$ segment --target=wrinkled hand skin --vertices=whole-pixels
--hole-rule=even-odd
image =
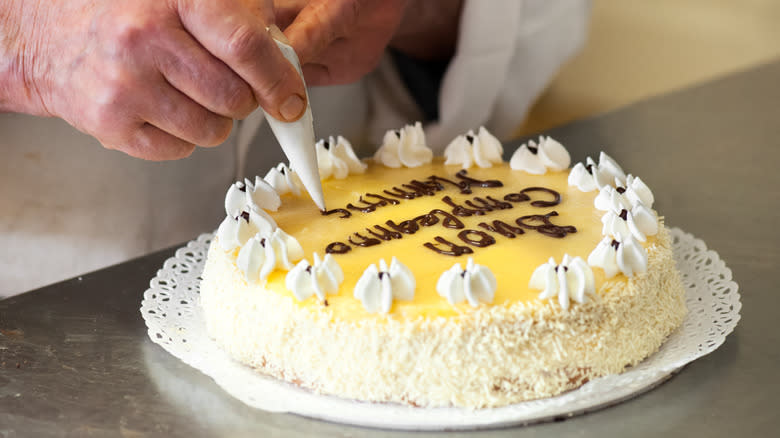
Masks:
[[[359,79],[377,66],[385,50],[389,46],[415,58],[427,60],[445,60],[450,58],[455,51],[462,0],[276,0],[275,4],[277,25],[282,28],[301,59],[302,69],[308,85],[330,85],[350,83]]]
[[[290,25],[285,27],[285,33],[299,56],[306,81],[310,85],[325,85],[351,83],[355,81],[376,67],[385,49],[400,23],[407,1],[403,0],[314,0],[310,1],[277,2],[278,21],[281,27],[289,21],[291,14],[295,16]]]
[[[119,150],[136,157],[154,160],[176,159],[188,156],[196,146],[216,146],[228,137],[234,119],[244,118],[259,105],[279,119],[294,120],[301,116],[305,107],[287,106],[285,112],[283,103],[291,96],[305,97],[303,85],[291,64],[285,60],[264,28],[275,20],[271,0],[135,0],[126,2],[110,0],[5,0],[0,5],[0,109],[62,118],[78,129],[95,137],[107,148]]]

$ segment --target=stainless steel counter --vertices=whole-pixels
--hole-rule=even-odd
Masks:
[[[555,129],[549,133],[569,147],[575,161],[605,150],[628,171],[641,176],[655,192],[657,209],[665,214],[667,223],[693,233],[718,252],[732,270],[743,300],[742,321],[719,350],[689,365],[664,384],[646,394],[605,409],[561,421],[519,428],[450,434],[469,437],[540,436],[570,437],[591,436],[777,436],[780,429],[780,375],[780,329],[776,321],[780,306],[779,281],[771,275],[780,265],[780,61],[705,84],[653,99],[608,114]],[[205,376],[172,357],[149,340],[138,309],[144,289],[164,260],[174,252],[170,249],[0,301],[0,437],[83,436],[377,436],[403,436],[401,432],[362,429],[283,414],[256,411],[231,398]]]

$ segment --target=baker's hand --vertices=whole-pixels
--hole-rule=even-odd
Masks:
[[[272,0],[137,0],[126,2],[110,0],[7,0],[0,6],[0,109],[62,118],[80,130],[96,137],[105,147],[120,150],[137,157],[159,160],[181,158],[190,154],[196,146],[216,146],[226,139],[232,127],[232,119],[245,117],[259,105],[281,120],[297,120],[305,109],[305,91],[299,77],[265,30],[266,24],[275,22]]]
[[[375,68],[385,50],[389,46],[411,57],[423,60],[447,60],[454,54],[462,5],[462,0],[275,0],[276,23],[284,29],[301,60],[307,84],[312,85],[342,84],[355,81]]]
[[[407,0],[280,0],[275,3],[277,12],[277,22],[283,29],[300,59],[307,84],[316,85],[343,84],[355,81],[376,67],[386,47],[396,31],[403,15]]]

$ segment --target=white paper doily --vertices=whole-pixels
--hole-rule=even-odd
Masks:
[[[209,338],[199,303],[199,282],[212,234],[204,234],[177,251],[174,257],[167,260],[145,293],[140,310],[147,325],[150,338],[174,356],[209,376],[227,392],[250,406],[272,412],[288,412],[320,419],[363,426],[412,430],[472,429],[526,424],[557,417],[574,415],[616,403],[654,387],[684,365],[713,351],[720,346],[739,321],[741,304],[737,284],[732,281],[731,271],[714,251],[708,249],[702,240],[673,227],[671,233],[675,257],[687,292],[686,303],[689,311],[682,326],[670,336],[658,352],[624,373],[595,379],[579,388],[556,397],[520,403],[500,408],[479,410],[452,408],[424,409],[391,404],[366,403],[317,394],[258,373],[251,368],[234,361]]]

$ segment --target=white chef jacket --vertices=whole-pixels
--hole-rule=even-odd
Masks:
[[[195,238],[198,234],[213,231],[224,216],[223,201],[227,187],[238,177],[264,175],[268,168],[285,159],[258,111],[238,125],[226,143],[216,148],[200,148],[188,159],[160,163],[143,161],[101,147],[95,139],[80,133],[61,120],[0,113],[0,298],[94,270]],[[427,141],[438,155],[453,137],[483,125],[500,138],[507,139],[520,124],[527,110],[563,62],[579,48],[585,39],[589,9],[588,0],[466,0],[463,9],[456,51],[443,77],[440,91],[438,120],[424,125]],[[317,138],[340,134],[349,139],[360,156],[370,155],[387,129],[395,129],[424,116],[404,85],[390,57],[386,56],[376,70],[354,84],[309,89]]]

